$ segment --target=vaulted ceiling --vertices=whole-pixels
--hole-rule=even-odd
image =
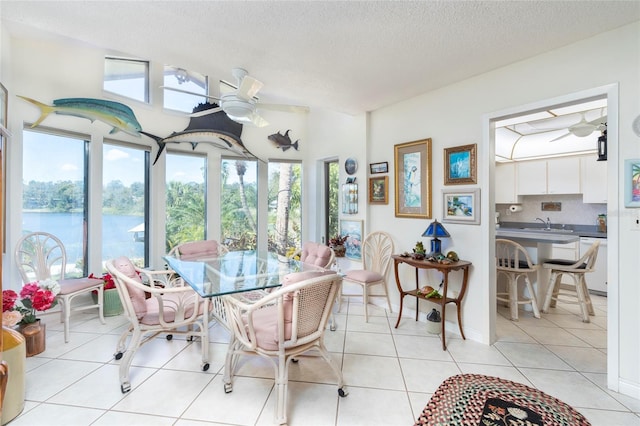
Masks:
[[[242,67],[265,85],[260,92],[262,101],[319,107],[352,114],[370,111],[574,42],[640,20],[640,1],[340,1],[248,1],[4,1],[0,3],[1,24],[11,33],[23,37],[63,38],[107,49],[109,53],[151,60],[199,72],[209,76],[213,95],[217,95],[217,79],[232,81],[231,68]]]

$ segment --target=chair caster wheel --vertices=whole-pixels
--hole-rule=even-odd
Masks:
[[[233,389],[233,387],[231,383],[225,383],[224,385],[224,389],[225,393],[231,393]]]
[[[330,331],[336,331],[337,327],[336,325],[330,325]]]
[[[291,362],[296,363],[300,362],[299,361],[298,359],[294,358],[293,359],[292,357]]]
[[[210,366],[210,364],[209,363],[205,363],[202,367],[202,371],[208,371],[208,370]]]
[[[128,383],[121,384],[121,391],[123,394],[129,392],[131,390],[131,386],[130,383],[126,382]]]
[[[173,339],[173,335],[172,334],[168,334],[166,337],[167,342],[168,341],[171,341]]]
[[[189,336],[187,339],[187,341],[191,342],[195,339],[194,338],[193,336]]]
[[[119,353],[116,353],[114,357],[116,359],[114,360],[119,360],[123,357],[123,353],[121,352],[117,352]]]
[[[349,394],[348,393],[345,388],[339,388],[338,391],[339,396],[341,397],[345,397]]]

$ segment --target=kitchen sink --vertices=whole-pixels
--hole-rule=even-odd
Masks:
[[[567,229],[559,229],[553,228],[549,229],[545,228],[520,228],[521,230],[526,231],[540,232],[553,233],[560,233],[564,234],[573,233],[574,231],[575,230]]]

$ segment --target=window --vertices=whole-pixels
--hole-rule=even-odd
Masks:
[[[207,95],[208,87],[208,80],[206,76],[198,73],[171,66],[164,66],[164,108],[188,113],[192,113],[194,108],[199,104],[207,102],[207,98],[203,95]],[[172,88],[178,90],[171,90],[166,88]],[[184,93],[180,91],[192,93]]]
[[[221,166],[221,198],[220,203],[221,225],[221,241],[231,250],[241,250],[256,249],[257,245],[257,161],[253,160],[227,159],[221,159]]]
[[[104,74],[103,87],[104,90],[115,94],[149,104],[149,63],[145,61],[110,57],[106,57]]]
[[[338,221],[339,217],[339,164],[337,160],[325,163],[324,173],[325,177],[325,216],[326,220],[325,227],[325,242],[328,242],[330,238],[336,236],[339,232],[339,225]]]
[[[289,249],[301,248],[301,164],[288,162],[269,162],[268,169],[268,222],[267,226],[269,251],[273,251],[286,256]]]
[[[182,242],[201,240],[206,239],[205,231],[206,227],[206,156],[167,153],[166,166],[166,253]]]
[[[56,135],[35,131],[23,130],[23,179],[22,233],[38,231],[48,232],[58,237],[66,248],[67,264],[66,278],[87,276],[87,209],[88,141],[74,136]]]
[[[148,266],[148,244],[145,232],[148,227],[148,174],[149,152],[143,149],[112,143],[103,144],[103,194],[102,217],[102,257],[103,261],[116,258],[123,255],[129,257],[133,263],[140,267]]]

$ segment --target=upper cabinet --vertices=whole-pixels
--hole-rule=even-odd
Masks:
[[[510,162],[512,163],[496,163],[495,170],[495,204],[507,204],[518,203],[518,198],[516,192],[516,163]]]
[[[535,160],[517,163],[517,195],[523,195],[564,194],[577,194],[581,192],[580,157],[564,157],[544,160]]]
[[[592,155],[588,156],[580,157],[581,165],[582,189],[584,203],[607,203],[607,196],[608,192],[607,185],[607,161],[597,161],[597,155]]]

